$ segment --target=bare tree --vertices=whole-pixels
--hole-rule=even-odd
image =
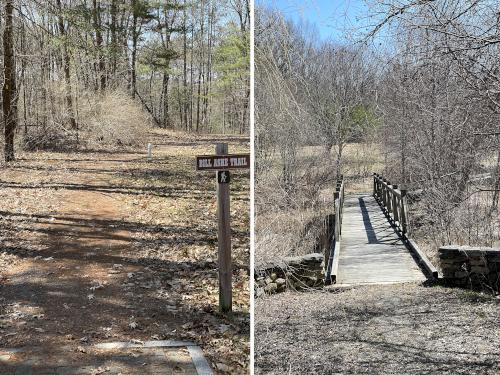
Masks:
[[[5,17],[4,28],[3,42],[4,64],[4,82],[2,94],[3,94],[3,115],[4,121],[5,143],[4,157],[6,162],[15,160],[14,145],[14,137],[18,121],[17,116],[17,101],[16,68],[14,52],[13,25],[14,0],[5,0],[4,17]]]

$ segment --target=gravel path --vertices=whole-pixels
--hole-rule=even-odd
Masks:
[[[445,374],[500,374],[500,299],[463,290],[407,284],[403,285],[369,286],[308,293],[286,293],[257,299],[255,307],[255,362],[256,374]]]

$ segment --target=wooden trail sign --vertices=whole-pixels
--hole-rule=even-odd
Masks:
[[[218,170],[241,169],[250,169],[250,154],[243,154],[227,155],[227,151],[226,154],[216,155],[211,155],[197,156],[196,165],[197,170]]]
[[[220,143],[216,145],[216,155],[204,155],[196,157],[196,169],[202,171],[216,171],[217,193],[218,240],[219,285],[219,310],[224,313],[232,312],[232,270],[231,247],[230,210],[230,176],[229,169],[250,169],[250,154],[228,155],[228,143]]]

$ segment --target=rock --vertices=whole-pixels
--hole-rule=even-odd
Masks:
[[[500,272],[500,263],[495,263],[493,262],[489,264],[488,267],[492,272]]]
[[[318,286],[319,282],[318,278],[313,276],[314,277],[309,277],[305,278],[306,285],[310,287],[313,287]]]
[[[264,287],[266,284],[265,279],[262,277],[261,277],[256,280],[256,285],[259,287]]]
[[[464,287],[483,288],[485,283],[488,284],[488,288],[493,289],[498,291],[499,287],[500,273],[500,248],[494,248],[476,247],[451,245],[442,247],[439,250],[440,263],[443,275],[446,279],[453,283]]]
[[[264,288],[260,287],[256,289],[255,296],[257,298],[262,297],[265,293]]]
[[[217,363],[216,366],[219,371],[224,372],[229,372],[231,371],[230,367],[225,364],[221,363]]]
[[[455,272],[460,271],[457,269],[443,269],[442,274],[444,278],[454,278],[455,276]]]
[[[485,258],[471,258],[469,262],[468,263],[472,266],[486,266],[487,264],[487,262]]]
[[[488,275],[489,271],[488,267],[484,266],[472,266],[470,270],[471,273],[482,274]]]
[[[268,294],[273,294],[277,292],[278,287],[276,283],[271,283],[265,286],[264,291]]]
[[[258,288],[263,288],[265,293],[272,294],[282,292],[289,288],[298,290],[321,286],[323,279],[323,254],[318,253],[306,254],[308,255],[287,258],[278,261],[274,264],[267,264],[265,268],[256,269],[255,285],[257,286],[256,293],[261,293]]]
[[[303,267],[307,268],[312,266],[321,265],[321,264],[323,260],[323,255],[319,253],[311,253],[313,254],[309,254],[302,256],[287,258],[285,259],[285,263],[290,267]]]
[[[275,281],[278,286],[281,286],[286,284],[286,280],[282,278],[277,278]]]
[[[498,250],[494,252],[493,251],[486,253],[486,257],[489,262],[500,262],[500,250]]]
[[[469,276],[469,272],[465,271],[456,271],[454,276],[456,277],[454,278],[465,278]]]

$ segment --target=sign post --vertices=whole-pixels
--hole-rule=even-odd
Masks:
[[[217,171],[218,176],[217,187],[217,205],[218,227],[218,248],[219,270],[219,305],[220,311],[224,313],[232,311],[232,272],[230,218],[230,196],[229,183],[221,182],[224,176],[229,171]],[[216,155],[228,155],[228,145],[224,143],[220,143],[216,145]]]
[[[232,268],[231,245],[230,210],[230,174],[229,169],[246,169],[250,168],[250,154],[228,155],[228,143],[218,143],[216,146],[216,155],[197,156],[196,165],[197,170],[204,171],[216,171],[217,193],[218,240],[219,291],[219,310],[223,313],[227,313],[232,311]]]

